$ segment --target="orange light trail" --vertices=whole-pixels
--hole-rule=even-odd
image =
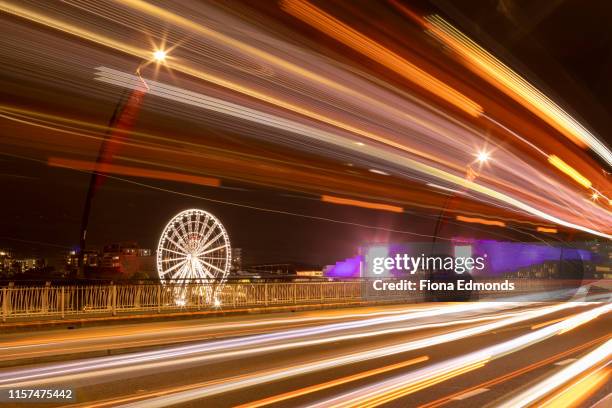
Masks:
[[[48,166],[73,169],[87,171],[95,171],[104,174],[116,174],[120,175],[182,182],[205,186],[218,187],[222,184],[219,179],[181,173],[156,170],[106,163],[97,163],[88,161],[68,159],[55,157],[48,158]]]
[[[343,43],[362,54],[400,74],[405,78],[474,117],[480,116],[483,111],[481,106],[456,90],[403,58],[385,47],[306,1],[300,0],[284,0],[281,4],[282,9],[297,18]]]
[[[344,198],[326,195],[321,195],[321,201],[328,203],[343,205],[347,205],[370,209],[373,209],[387,211],[398,213],[402,213],[405,211],[402,207],[385,204],[376,203],[358,200]]]
[[[528,109],[537,116],[579,146],[584,148],[588,146],[606,161],[608,165],[612,165],[612,152],[596,137],[557,104],[526,80],[450,24],[438,15],[426,17],[425,27],[440,41],[459,55],[464,61],[466,66],[475,73]]]
[[[594,371],[564,388],[538,405],[541,408],[563,408],[579,406],[579,404],[585,400],[598,389],[601,385],[606,383],[612,371],[608,366],[604,368]]]
[[[429,360],[429,356],[422,356],[410,360],[374,369],[322,383],[292,391],[238,406],[235,408],[256,408],[294,398],[323,390],[354,381],[412,365]]]
[[[483,219],[484,218],[468,217],[459,215],[455,218],[459,221],[470,223],[476,223],[485,225],[496,226],[504,227],[507,225],[502,221]]]
[[[554,155],[548,155],[548,162],[557,168],[583,186],[589,190],[592,186],[591,180],[589,180],[572,167],[566,163],[558,157]]]
[[[559,231],[555,228],[545,227],[537,227],[537,231],[539,232],[546,233],[552,233],[554,234],[558,232]]]
[[[460,391],[419,406],[418,408],[435,408],[443,405],[450,401],[454,398],[481,388],[490,388],[490,387],[519,376],[536,369],[550,364],[565,357],[592,346],[602,341],[604,341],[610,336],[606,335],[596,339],[545,359],[521,368],[488,381],[483,382],[474,386],[464,389]]]
[[[455,377],[477,369],[483,367],[489,360],[484,360],[458,368],[442,374],[419,382],[415,384],[411,384],[407,386],[379,396],[375,396],[365,401],[361,401],[358,406],[362,408],[371,408],[376,407],[394,400],[400,398],[404,397]]]

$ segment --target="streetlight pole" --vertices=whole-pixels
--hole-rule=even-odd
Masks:
[[[122,94],[109,121],[108,128],[99,150],[95,166],[91,175],[82,215],[80,232],[77,275],[81,278],[84,274],[84,262],[88,225],[94,196],[106,178],[103,169],[104,165],[111,162],[114,155],[127,138],[134,125],[144,97],[148,89],[147,85],[140,73],[141,68],[151,61],[141,63],[135,71],[144,86],[130,91],[126,89]],[[162,62],[166,59],[166,52],[162,50],[156,50],[153,54],[153,61]]]

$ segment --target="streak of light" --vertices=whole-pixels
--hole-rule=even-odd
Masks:
[[[463,191],[458,190],[442,186],[432,183],[426,183],[426,185],[432,187],[442,190],[447,191],[452,193],[457,194],[465,195],[466,193]]]
[[[474,117],[480,116],[483,111],[482,107],[458,91],[408,61],[402,57],[344,23],[304,0],[282,0],[281,5],[282,9],[297,18],[343,43],[373,60],[397,72],[405,78]]]
[[[122,52],[136,56],[144,60],[148,60],[151,55],[150,51],[141,48],[133,47],[122,41],[118,41],[72,25],[35,11],[4,1],[0,1],[0,9],[6,12],[20,17],[52,28],[81,38]]]
[[[321,201],[334,204],[354,206],[364,208],[380,210],[393,212],[398,213],[403,213],[404,209],[402,207],[391,205],[371,202],[338,197],[326,195],[321,195]]]
[[[205,186],[219,187],[222,183],[219,179],[181,173],[164,171],[106,163],[98,163],[87,161],[70,159],[55,157],[49,157],[48,162],[49,166],[56,167],[98,172],[102,174],[117,174],[127,176],[165,180],[188,183]]]
[[[370,408],[378,406],[417,392],[450,379],[482,367],[490,360],[488,358],[472,364],[464,365],[454,368],[450,367],[445,371],[424,379],[397,389],[393,389],[391,392],[380,395],[375,395],[368,399],[360,400],[358,405],[348,405],[349,406],[358,406],[361,408]],[[335,408],[346,406],[347,405],[334,404],[328,407]]]
[[[322,322],[332,320],[339,320],[363,318],[369,318],[379,316],[387,316],[410,313],[421,310],[410,307],[404,307],[397,310],[373,311],[368,311],[364,310],[362,313],[346,313],[340,314],[304,316],[287,318],[265,319],[254,321],[235,322],[183,328],[172,328],[173,333],[187,333],[205,331],[210,331],[232,329],[243,329],[252,328],[259,330],[259,326],[272,326],[281,325],[286,328],[297,323],[311,324],[313,322]],[[31,338],[21,341],[10,343],[4,342],[0,343],[0,350],[6,351],[26,347],[46,346],[57,344],[66,344],[69,340],[65,337],[52,337],[35,343]],[[126,327],[121,333],[121,338],[124,339],[145,334],[155,334],[156,330],[147,330],[139,326],[131,329]],[[71,333],[69,337],[75,341],[83,341],[85,334],[80,336]],[[90,337],[87,339],[95,339],[109,337],[115,337],[116,333],[108,334],[103,333],[102,336]],[[243,331],[232,330],[233,335],[236,333],[240,334],[251,333],[247,330]],[[439,310],[445,306],[427,307],[426,310]]]
[[[435,15],[426,18],[426,28],[439,40],[453,50],[465,60],[467,67],[527,108],[550,125],[575,143],[582,147],[588,146],[606,161],[612,167],[612,153],[601,141],[558,105],[526,80],[439,16]]]
[[[403,143],[399,143],[384,136],[361,128],[294,103],[288,102],[268,93],[242,84],[214,74],[209,70],[198,69],[174,60],[169,68],[175,71],[180,72],[195,78],[203,80],[293,112],[334,127],[382,143],[406,153],[412,154],[453,169],[457,167],[454,163],[442,161],[440,157],[413,148]],[[435,178],[441,178],[451,183],[458,184],[505,202],[517,208],[530,214],[567,227],[576,229],[606,238],[612,239],[611,235],[594,227],[577,224],[560,218],[500,192],[478,184],[465,185],[465,181],[460,177],[429,165],[404,158],[400,155],[388,152],[385,160],[389,160],[393,155],[393,162],[398,165],[407,167]],[[79,37],[143,59],[150,57],[150,50],[126,46],[125,44],[86,30],[26,8],[0,0],[0,9],[12,14]],[[412,120],[430,131],[440,131],[428,122],[420,119],[415,115],[409,115]],[[381,102],[370,97],[370,100],[377,104]],[[336,146],[346,144],[330,142]],[[364,96],[360,95],[361,100],[365,102]],[[240,48],[236,43],[231,46]],[[225,41],[219,37],[218,41]],[[396,109],[401,114],[402,110]],[[409,118],[403,113],[404,118]],[[391,109],[387,104],[386,108]]]
[[[573,168],[558,157],[554,155],[550,155],[548,158],[549,163],[550,163],[557,168],[567,175],[586,188],[589,189],[593,186],[590,180],[589,180]]]
[[[382,175],[386,175],[386,176],[390,175],[389,173],[381,170],[375,169],[369,169],[368,171],[372,173]]]
[[[534,403],[548,394],[574,378],[595,366],[609,359],[612,354],[612,338],[602,345],[555,374],[524,391],[515,397],[510,399],[499,406],[501,408],[509,408],[524,407]]]
[[[592,372],[580,379],[569,385],[551,397],[539,403],[539,408],[564,408],[577,406],[591,395],[602,385],[606,383],[612,371],[609,367],[606,367]]]
[[[567,328],[589,321],[612,310],[612,304],[606,304],[571,317],[563,321],[538,330],[492,346],[422,368],[406,374],[396,376],[328,399],[315,404],[310,404],[310,408],[371,407],[375,407],[418,391],[435,384],[457,375],[473,370],[480,367],[487,362],[510,354],[550,338],[562,332]],[[583,359],[579,360],[563,372],[544,382],[541,386],[537,386],[523,393],[506,404],[505,408],[515,408],[537,400],[550,391],[560,385],[559,381],[565,382],[575,375],[608,357],[612,352],[612,340],[610,340]]]
[[[451,401],[455,398],[464,394],[483,388],[489,388],[537,369],[541,367],[548,366],[552,363],[563,358],[595,345],[609,338],[609,335],[605,335],[601,337],[575,347],[555,355],[539,361],[498,377],[459,391],[419,406],[418,408],[435,408],[443,405]]]
[[[506,225],[504,222],[495,220],[483,219],[484,218],[469,217],[460,215],[455,218],[459,221],[470,223],[476,223],[485,225],[494,226],[505,227]]]
[[[546,227],[537,227],[537,231],[539,232],[546,233],[550,233],[554,234],[558,233],[558,230],[556,228]]]
[[[181,72],[192,77],[200,79],[280,107],[330,125],[388,145],[407,152],[421,156],[434,161],[436,157],[414,149],[379,135],[313,111],[301,106],[282,100],[258,90],[215,75],[210,72],[196,69],[184,64],[175,61],[168,66],[174,71]],[[150,51],[139,48],[126,46],[125,44],[77,27],[73,25],[7,2],[0,1],[0,10],[79,37],[146,60],[150,58]],[[415,117],[411,118],[424,126],[424,122]],[[142,82],[132,89],[142,89]],[[446,164],[452,167],[451,163]],[[379,101],[371,100],[375,103]]]
[[[588,305],[584,303],[576,303],[572,304],[565,303],[519,313],[514,316],[495,322],[421,339],[401,343],[372,350],[368,350],[304,364],[283,369],[258,373],[236,379],[231,379],[221,384],[208,385],[177,393],[172,395],[160,396],[152,394],[153,398],[124,406],[133,408],[140,407],[154,408],[161,407],[197,399],[225,392],[255,385],[262,384],[299,375],[368,360],[428,347],[483,333],[523,321],[539,317],[568,308]],[[456,321],[442,324],[456,323]],[[183,364],[182,360],[177,364]],[[474,306],[481,306],[479,303]],[[312,343],[302,345],[312,345]],[[36,383],[40,383],[39,379]]]
[[[423,362],[429,360],[429,356],[422,356],[410,360],[370,370],[356,374],[336,379],[322,383],[262,399],[237,406],[236,408],[256,408],[309,394],[365,378],[394,370]]]
[[[568,317],[562,317],[560,318],[551,320],[539,323],[531,326],[531,330],[534,330],[553,324],[564,320]]]
[[[368,146],[367,152],[362,148],[355,146],[354,142],[348,138],[320,129],[222,100],[154,81],[147,81],[150,87],[149,94],[237,117],[287,131],[362,154],[366,153],[372,156],[390,163],[422,173],[430,177],[438,178],[488,196],[513,206],[530,214],[561,225],[570,228],[579,230],[612,240],[612,235],[564,220],[536,208],[526,203],[501,192],[411,158],[401,154],[374,146]],[[104,67],[98,67],[99,75],[98,80],[119,86],[130,88],[142,87],[135,76]],[[402,151],[407,151],[406,146],[400,145]]]
[[[371,337],[385,334],[407,332],[427,328],[447,326],[451,324],[466,324],[508,317],[504,322],[510,322],[516,319],[526,319],[575,306],[570,304],[552,306],[547,308],[499,316],[489,316],[443,323],[437,323],[362,332],[290,342],[291,339],[297,339],[345,330],[367,328],[376,325],[394,323],[441,315],[480,310],[487,305],[480,303],[475,304],[451,306],[441,309],[424,310],[403,315],[383,317],[343,323],[337,323],[314,327],[212,342],[207,342],[186,346],[174,347],[163,350],[135,353],[129,356],[115,356],[70,363],[55,364],[45,368],[19,370],[14,373],[0,373],[0,384],[19,382],[31,383],[53,382],[58,374],[62,380],[84,378],[139,369],[127,365],[139,362],[143,364],[140,368],[170,366],[183,363],[212,360],[224,357],[248,355],[346,340]],[[457,331],[451,336],[438,336],[434,339],[424,339],[423,347],[427,345],[472,335],[472,331]],[[518,304],[499,305],[491,302],[488,306],[494,309],[501,309]],[[476,329],[485,330],[487,324]],[[199,354],[217,352],[219,354]],[[243,350],[239,347],[250,347]]]

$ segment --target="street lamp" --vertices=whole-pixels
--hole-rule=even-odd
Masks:
[[[97,169],[98,165],[111,160],[117,148],[117,140],[126,135],[134,124],[136,116],[141,105],[144,96],[148,89],[148,86],[140,74],[140,70],[152,61],[150,60],[141,62],[136,71],[143,84],[145,89],[134,89],[128,94],[124,93],[120,98],[109,121],[108,127],[104,138],[100,147],[96,161],[96,169],[91,173],[89,187],[85,201],[81,223],[77,275],[83,274],[84,266],[84,254],[86,243],[88,225],[92,202],[95,194],[105,177]],[[167,51],[161,49],[157,49],[152,52],[152,60],[158,63],[163,63],[167,56]]]
[[[153,59],[158,62],[162,62],[166,59],[167,53],[166,51],[160,49],[153,52]]]
[[[486,162],[490,159],[490,153],[483,150],[483,151],[478,152],[477,156],[477,160],[480,164],[484,164]]]

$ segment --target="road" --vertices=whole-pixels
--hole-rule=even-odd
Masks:
[[[77,400],[40,404],[40,406],[135,407],[175,406],[192,407],[226,407],[363,406],[431,407],[518,406],[532,404],[556,406],[590,406],[610,393],[612,304],[593,302],[537,303],[445,303],[359,308],[222,318],[213,318],[4,334],[0,343],[0,388],[73,388]],[[9,403],[5,406],[38,406],[30,401],[26,403]]]

